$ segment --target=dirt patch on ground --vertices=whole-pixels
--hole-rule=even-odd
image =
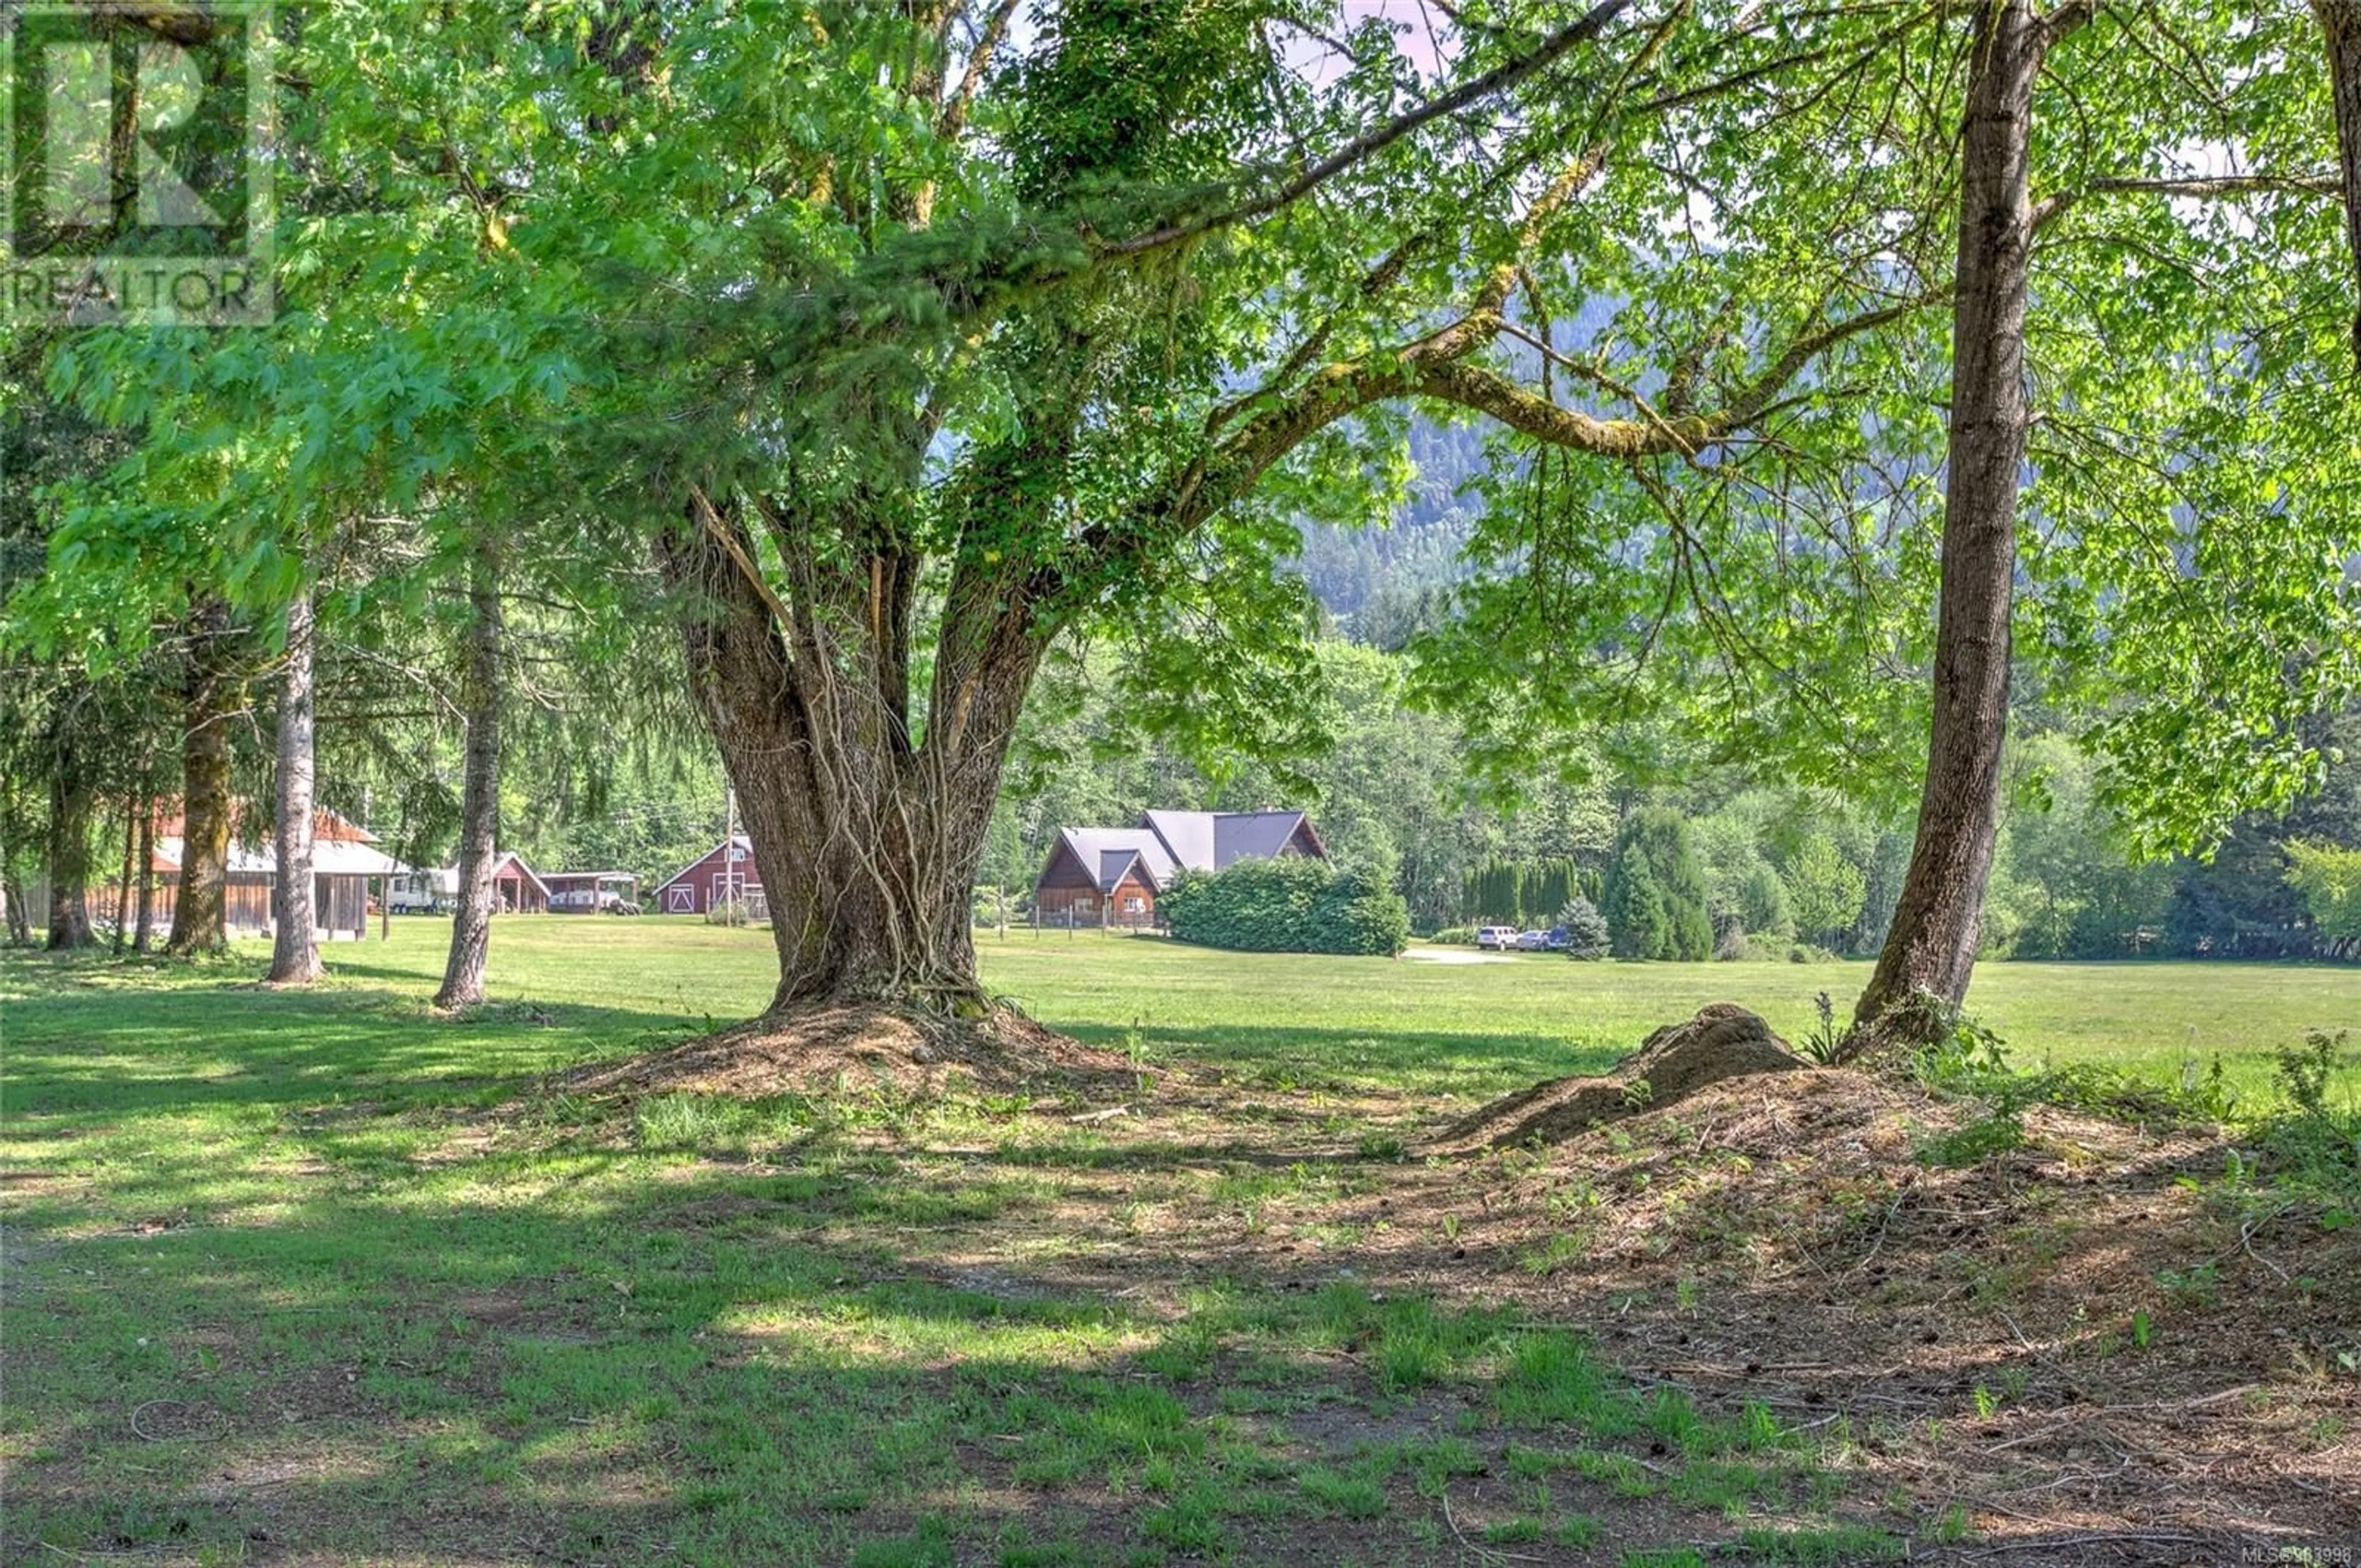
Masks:
[[[1916,1554],[1960,1561],[2190,1563],[2355,1538],[2348,1479],[2361,1463],[2361,1388],[2346,1358],[2359,1351],[2349,1304],[2361,1297],[2361,1232],[2222,1179],[2235,1145],[2221,1129],[2122,1121],[2037,1105],[2012,1118],[1903,1082],[1843,1069],[1770,1072],[1709,1083],[1676,1104],[1631,1113],[1554,1145],[1504,1146],[1457,1158],[1385,1158],[1383,1137],[1339,1137],[1342,1104],[1202,1107],[1180,1082],[1105,1128],[1120,1144],[1060,1178],[1063,1196],[1022,1216],[962,1230],[960,1253],[1031,1288],[1180,1306],[1191,1288],[1225,1280],[1310,1292],[1338,1283],[1519,1313],[1594,1335],[1605,1358],[1649,1386],[1684,1389],[1715,1410],[1757,1402],[1828,1449],[1853,1497],[1881,1497],[1927,1530],[1955,1508],[1961,1539],[1948,1551],[1922,1535]],[[1367,1095],[1351,1103],[1352,1120],[1412,1131],[1433,1107]]]
[[[956,1087],[998,1091],[1047,1090],[1084,1094],[1137,1087],[1138,1070],[1120,1054],[1084,1045],[1006,1008],[978,1020],[951,1020],[878,1006],[847,1005],[769,1014],[643,1056],[577,1069],[553,1080],[558,1091],[591,1094],[679,1092],[752,1098],[882,1088],[908,1092],[939,1092]]]
[[[1444,1129],[1426,1151],[1439,1155],[1524,1145],[1555,1143],[1581,1135],[1598,1125],[1656,1108],[1674,1105],[1710,1085],[1738,1077],[1804,1070],[1808,1068],[1757,1014],[1731,1003],[1708,1003],[1688,1021],[1658,1028],[1607,1075],[1557,1078],[1500,1098]]]

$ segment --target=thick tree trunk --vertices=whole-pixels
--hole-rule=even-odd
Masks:
[[[907,620],[917,589],[915,560],[882,553],[864,574],[789,559],[796,609],[776,598],[752,576],[753,543],[738,518],[713,515],[664,541],[659,564],[692,605],[683,622],[693,691],[735,788],[764,887],[781,976],[771,1011],[829,1003],[877,1003],[972,1017],[985,1011],[975,963],[970,902],[1015,724],[1046,643],[1026,606],[1024,579],[978,556],[957,563],[947,593],[924,738],[913,737],[908,721]]]
[[[2325,35],[2333,100],[2340,151],[2341,188],[2357,287],[2361,287],[2361,0],[2312,0],[2313,8]],[[2361,368],[2361,303],[2357,303],[2352,336],[2357,368]]]
[[[1856,1021],[1872,1028],[1927,992],[1949,1011],[1962,1002],[1969,985],[1998,829],[2002,760],[2009,696],[2015,521],[2027,427],[2023,352],[2031,222],[2028,165],[2032,93],[2048,38],[2028,0],[1994,0],[1977,8],[1963,148],[1950,421],[1930,747],[1913,854],[1877,968],[1856,1009]]]
[[[51,894],[47,944],[50,949],[81,948],[95,940],[87,905],[91,865],[90,835],[95,806],[95,792],[87,761],[62,728],[53,753],[47,858]]]
[[[309,985],[324,973],[316,948],[313,870],[314,795],[314,726],[313,607],[307,592],[289,606],[286,658],[277,729],[276,902],[274,951],[267,980],[280,985]]]
[[[465,1008],[483,1002],[490,924],[496,890],[493,882],[500,808],[502,613],[495,559],[488,548],[478,554],[470,580],[471,622],[467,636],[462,693],[467,717],[456,911],[444,979],[434,1003],[443,1009]]]
[[[15,779],[0,775],[0,913],[5,915],[7,941],[14,946],[29,946],[32,942],[28,912],[17,872],[16,850],[21,840],[18,814],[18,796]]]
[[[167,952],[179,958],[226,948],[225,906],[228,854],[233,826],[231,724],[237,706],[225,611],[214,605],[197,616],[185,689],[182,753],[182,853]]]

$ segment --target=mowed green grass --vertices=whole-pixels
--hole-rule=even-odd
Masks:
[[[768,934],[671,921],[540,918],[498,924],[489,1007],[446,1020],[427,1006],[448,927],[402,920],[390,942],[333,947],[331,981],[308,993],[258,990],[261,947],[197,968],[8,957],[0,976],[0,1195],[6,1215],[4,1558],[27,1562],[132,1554],[158,1561],[862,1563],[1489,1562],[1460,1539],[1571,1562],[1712,1538],[1761,1561],[1803,1552],[1765,1530],[1817,1530],[1857,1561],[1942,1528],[1934,1512],[1848,1495],[1833,1461],[1758,1409],[1700,1409],[1670,1389],[1645,1396],[1590,1359],[1575,1328],[1361,1287],[1349,1235],[1310,1233],[1299,1277],[1235,1278],[1144,1266],[1138,1293],[1083,1288],[1058,1272],[1135,1203],[1249,1204],[1290,1191],[1359,1191],[1378,1168],[1343,1160],[1242,1163],[1213,1112],[1176,1143],[1138,1144],[1006,1101],[915,1105],[860,1094],[740,1106],[679,1097],[605,1108],[542,1093],[549,1070],[654,1047],[760,1009],[774,981]],[[1540,956],[1488,965],[1213,954],[1129,937],[983,937],[988,981],[1054,1026],[1290,1089],[1332,1147],[1356,1146],[1338,1086],[1385,1086],[1441,1103],[1605,1062],[1654,1025],[1727,996],[1802,1031],[1817,990],[1849,995],[1859,967],[1578,965]],[[2361,974],[2330,970],[1993,966],[1975,1003],[2025,1056],[2110,1059],[2164,1074],[2217,1050],[2261,1093],[2270,1047],[2361,1014]]]
[[[1713,1001],[1733,1001],[1758,1011],[1789,1039],[1801,1040],[1817,1025],[1816,995],[1828,992],[1841,1023],[1870,975],[1868,962],[1669,964],[1575,961],[1534,953],[1481,964],[1206,952],[1148,937],[1013,933],[978,938],[986,981],[1047,1023],[1094,1040],[1117,1040],[1135,1024],[1152,1047],[1253,1070],[1297,1070],[1421,1090],[1488,1096],[1550,1074],[1593,1069],[1637,1045],[1649,1031]],[[1976,974],[1968,1011],[2003,1037],[2020,1066],[2099,1060],[2159,1081],[2178,1081],[2187,1063],[2202,1072],[2218,1053],[2234,1085],[2257,1095],[2270,1091],[2270,1052],[2316,1028],[2361,1030],[2361,967],[2148,962],[1985,965]]]
[[[1138,1043],[1148,1055],[1228,1068],[1266,1081],[1333,1082],[1472,1096],[1491,1095],[1551,1074],[1594,1069],[1632,1047],[1652,1029],[1720,999],[1753,1007],[1793,1040],[1817,1026],[1815,996],[1827,992],[1842,1020],[1869,974],[1866,962],[1694,964],[1574,962],[1541,953],[1476,964],[1205,951],[1146,936],[1013,932],[977,936],[986,984],[1041,1021],[1097,1044]],[[2207,1069],[2218,1054],[2234,1086],[2254,1097],[2271,1092],[2270,1053],[2316,1029],[2361,1028],[2361,967],[2143,961],[2114,963],[1988,963],[1979,970],[1968,1004],[1973,1017],[2000,1035],[2019,1065],[2101,1061],[2162,1083]],[[498,927],[489,986],[496,1001],[563,1006],[560,1025],[503,1044],[496,1069],[456,1030],[387,1042],[403,1080],[439,1080],[624,1053],[637,1034],[733,1020],[762,1009],[776,980],[768,932],[650,916],[634,921],[545,916],[504,919]],[[234,1046],[216,1065],[246,1062],[250,1043],[292,1031],[307,1041],[283,1061],[291,1072],[342,1065],[350,1036],[310,1000],[247,996],[230,1040],[218,1000],[192,1009],[179,992],[125,982],[49,1003],[34,1030],[87,1012],[202,1063],[209,1041]],[[390,941],[333,945],[330,996],[351,995],[357,1026],[386,1000],[422,1001],[437,979],[449,927],[438,919],[395,920]],[[119,1091],[130,1069],[114,1062],[105,1077]],[[257,943],[242,955],[258,965],[268,953]]]

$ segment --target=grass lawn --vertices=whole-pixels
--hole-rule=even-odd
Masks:
[[[759,1009],[772,983],[768,935],[680,922],[536,918],[495,927],[492,1004],[453,1021],[427,1008],[446,926],[400,920],[391,941],[331,948],[332,981],[309,993],[261,991],[262,948],[198,970],[9,955],[0,977],[0,1195],[5,1214],[5,1561],[1026,1563],[1565,1562],[1849,1562],[1950,1550],[1972,1529],[1957,1500],[1875,1465],[1934,1442],[1935,1415],[1812,1403],[1636,1365],[1646,1345],[1601,1349],[1617,1306],[1573,1266],[1597,1194],[1509,1161],[1446,1171],[1392,1157],[1445,1103],[1604,1063],[1656,1024],[1728,996],[1800,1033],[1818,989],[1849,998],[1860,967],[1577,965],[1538,956],[1491,966],[1215,955],[1130,938],[983,938],[987,979],[1047,1023],[1164,1065],[1221,1068],[1237,1089],[1159,1091],[1116,1118],[1018,1098],[839,1094],[742,1104],[677,1097],[594,1104],[540,1091],[551,1069],[647,1049]],[[2107,1058],[2162,1075],[2216,1052],[2259,1095],[2271,1047],[2361,1014],[2361,971],[2151,965],[1991,967],[1973,1003],[2025,1058]],[[1734,1237],[1729,1263],[1621,1292],[1622,1313],[1663,1311],[1668,1364],[1708,1358],[1697,1314],[1765,1277]],[[1466,1256],[1467,1234],[1512,1210],[1554,1229],[1547,1247]],[[2026,1397],[2026,1368],[1933,1392],[1927,1412]],[[1735,1165],[1679,1127],[1665,1134],[1666,1181]],[[1894,1256],[1883,1187],[1848,1212],[1852,1245]],[[1448,1286],[1402,1251],[1416,1202],[1420,1246],[1481,1276]]]
[[[1424,1091],[1487,1097],[1556,1073],[1594,1070],[1633,1047],[1652,1029],[1719,999],[1752,1007],[1792,1040],[1816,1026],[1815,995],[1827,991],[1843,1017],[1870,976],[1868,962],[1720,964],[1579,963],[1539,953],[1483,964],[1207,953],[1151,938],[1013,934],[979,939],[986,981],[1048,1023],[1093,1041],[1117,1042],[1135,1023],[1150,1047],[1214,1059],[1252,1071],[1373,1081]],[[2160,1081],[2178,1081],[2187,1063],[2204,1072],[2217,1052],[2233,1084],[2257,1094],[2268,1093],[2272,1049],[2300,1042],[2309,1028],[2361,1027],[2361,967],[2148,962],[1990,964],[1977,973],[1969,1011],[2003,1037],[2019,1064],[2101,1060]]]

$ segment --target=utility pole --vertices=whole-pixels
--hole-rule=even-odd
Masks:
[[[739,924],[743,877],[741,871],[736,842],[738,832],[734,784],[726,783],[725,883],[730,905],[725,913],[725,923],[733,927]]]
[[[390,941],[390,890],[392,873],[389,872],[379,875],[379,894],[381,943]],[[374,834],[371,785],[363,785],[362,823],[363,830]],[[357,937],[365,938],[367,911],[364,904]],[[365,891],[368,884],[365,878],[362,884]]]

